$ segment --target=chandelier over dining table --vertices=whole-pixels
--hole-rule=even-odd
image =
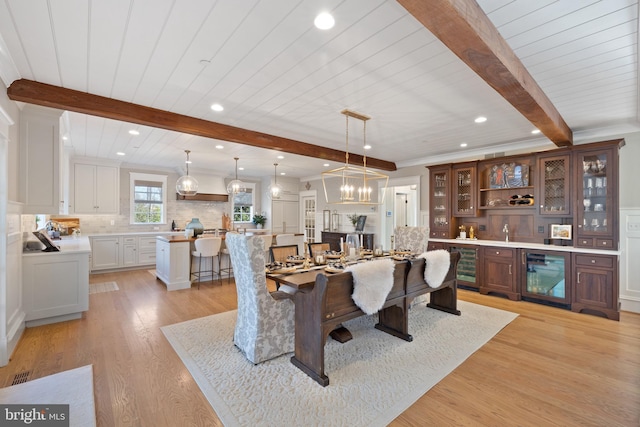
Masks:
[[[363,151],[366,144],[366,123],[370,117],[345,109],[340,113],[345,115],[346,125],[346,138],[345,165],[341,167],[322,173],[322,178],[326,202],[332,204],[345,204],[378,205],[383,204],[388,182],[388,176],[368,168],[366,164],[366,150],[363,154],[363,167],[357,166],[349,163],[349,117],[363,122]],[[379,199],[371,196],[377,189],[381,190]]]

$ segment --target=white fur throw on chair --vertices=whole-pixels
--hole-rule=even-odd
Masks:
[[[440,249],[439,250],[427,251],[420,255],[419,258],[425,258],[425,262],[424,279],[430,287],[435,288],[441,286],[446,276],[450,266],[450,252]]]
[[[357,264],[347,267],[344,271],[350,271],[353,277],[354,287],[352,298],[355,303],[361,310],[367,314],[372,314],[378,312],[384,304],[389,293],[393,286],[395,263],[390,259],[382,259]]]

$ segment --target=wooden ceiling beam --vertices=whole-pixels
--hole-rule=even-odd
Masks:
[[[210,138],[248,145],[255,147],[280,151],[288,153],[337,162],[345,162],[345,152],[321,146],[200,119],[166,111],[60,87],[24,79],[13,81],[7,90],[8,97],[12,100],[127,122]],[[394,162],[367,157],[367,167],[393,172],[397,169]],[[363,165],[363,156],[349,152],[349,163]]]
[[[573,145],[573,133],[555,107],[530,74],[480,7],[475,0],[397,0],[401,5],[438,38],[454,53],[540,130],[548,138],[559,147]]]

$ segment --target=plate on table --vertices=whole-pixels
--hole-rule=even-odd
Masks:
[[[328,259],[337,259],[341,258],[342,255],[340,254],[325,254],[324,257]]]
[[[293,256],[287,257],[287,262],[290,263],[299,264],[303,264],[305,260],[305,258],[301,256],[297,255],[299,256]]]
[[[331,273],[341,273],[345,271],[345,267],[344,266],[338,267],[334,265],[327,265],[329,266],[325,267],[325,271]]]
[[[283,267],[272,269],[267,269],[268,274],[278,274],[291,273],[296,271],[298,269],[294,266],[292,267]]]

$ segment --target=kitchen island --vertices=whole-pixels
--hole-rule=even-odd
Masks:
[[[189,238],[182,236],[173,235],[171,236],[156,236],[156,277],[166,284],[168,291],[184,289],[189,289],[191,286],[190,269],[191,257],[191,242],[195,241],[195,238]]]
[[[90,243],[87,237],[57,240],[53,242],[61,249],[57,252],[28,251],[23,253],[22,263],[23,269],[23,304],[26,315],[25,319],[27,327],[35,326],[80,318],[83,312],[89,309],[89,257],[91,253]]]

